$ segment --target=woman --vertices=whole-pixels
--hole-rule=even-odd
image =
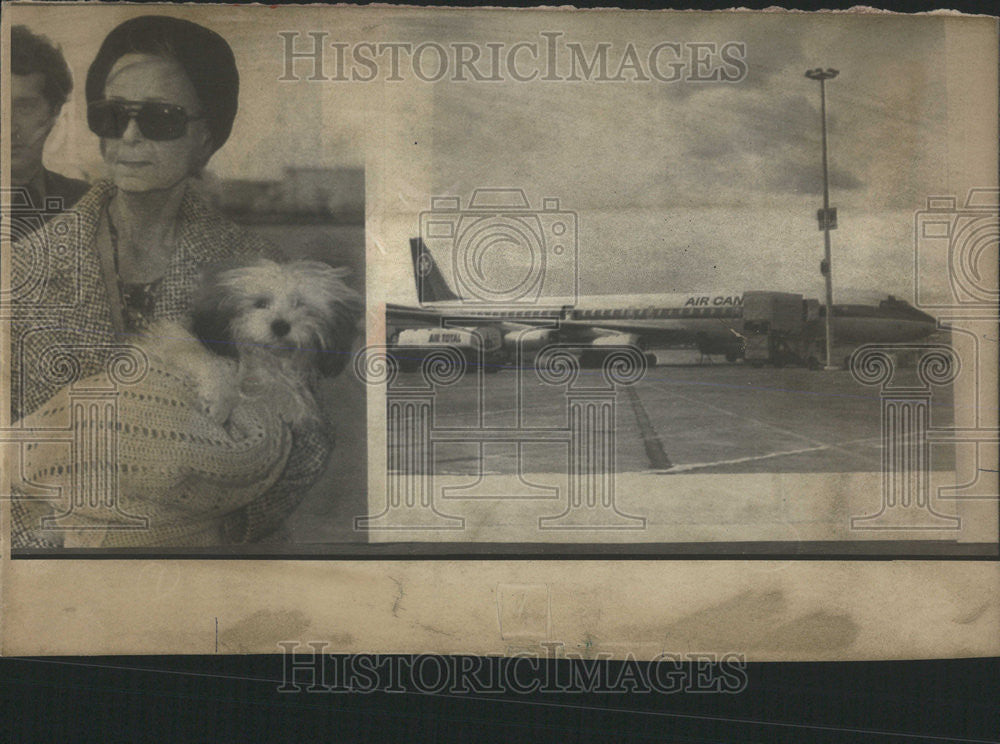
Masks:
[[[197,287],[200,267],[220,261],[271,253],[262,241],[218,215],[196,192],[191,183],[230,135],[237,108],[239,78],[232,50],[220,35],[194,23],[164,16],[144,16],[122,23],[107,36],[89,70],[86,83],[89,128],[98,136],[109,177],[84,194],[72,214],[62,215],[15,249],[12,270],[15,310],[13,329],[12,418],[17,419],[34,411],[65,383],[47,369],[53,348],[72,348],[81,377],[101,371],[114,345],[127,344],[155,319],[185,320]],[[293,432],[292,454],[280,481],[261,499],[226,517],[219,527],[221,534],[198,540],[242,542],[254,540],[278,526],[322,472],[331,449],[331,436],[324,426]],[[37,531],[38,524],[15,499],[14,547],[47,546],[58,540],[58,533]]]

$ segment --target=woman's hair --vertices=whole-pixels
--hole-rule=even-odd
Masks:
[[[217,33],[192,22],[167,16],[142,16],[124,22],[111,31],[102,44],[87,74],[85,92],[88,105],[103,98],[107,78],[114,64],[126,54],[146,54],[175,60],[184,70],[196,93],[211,136],[213,152],[222,146],[229,136],[238,107],[239,77],[234,55],[228,43]]]

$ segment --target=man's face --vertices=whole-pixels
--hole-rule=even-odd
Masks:
[[[54,124],[58,112],[53,110],[43,95],[44,74],[39,71],[25,75],[12,74],[11,180],[15,185],[28,183],[42,166],[42,153],[46,139]]]

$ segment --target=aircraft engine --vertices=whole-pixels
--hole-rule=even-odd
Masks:
[[[503,344],[504,348],[514,351],[518,346],[524,351],[536,351],[551,343],[553,336],[553,330],[549,329],[530,329],[528,330],[520,330],[510,331],[504,334],[503,339]]]
[[[603,335],[593,340],[592,345],[597,349],[608,346],[627,346],[640,347],[638,334],[619,333],[615,334]]]
[[[503,341],[499,329],[493,326],[486,326],[474,329],[460,328],[421,328],[402,330],[395,337],[395,346],[402,348],[408,347],[413,348],[418,347],[422,348],[446,346],[470,353],[482,348],[486,353],[495,351],[501,348]]]
[[[619,333],[599,336],[591,342],[591,349],[582,353],[580,357],[580,365],[585,368],[594,368],[601,367],[609,353],[614,351],[614,347],[627,346],[641,348],[637,334]],[[647,354],[647,363],[651,366],[655,366],[655,355]]]
[[[499,329],[493,325],[474,328],[419,328],[402,330],[393,336],[391,343],[392,349],[391,354],[403,372],[412,372],[418,370],[424,358],[433,353],[436,349],[447,348],[458,352],[466,360],[466,364],[477,364],[482,350],[486,371],[494,371],[498,368],[495,362],[503,346],[503,338]]]

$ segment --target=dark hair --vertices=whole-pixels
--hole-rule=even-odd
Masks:
[[[44,36],[34,34],[24,24],[11,27],[11,72],[16,75],[28,75],[40,72],[44,77],[44,83],[41,91],[54,113],[57,113],[68,99],[73,87],[70,70],[60,49]]]
[[[167,16],[141,16],[125,22],[113,29],[105,39],[88,71],[85,93],[88,104],[102,99],[107,78],[114,64],[126,54],[145,54],[172,59],[179,63],[193,86],[207,121],[214,151],[224,144],[230,134],[238,106],[239,76],[232,50],[228,44],[219,34],[192,22]]]

